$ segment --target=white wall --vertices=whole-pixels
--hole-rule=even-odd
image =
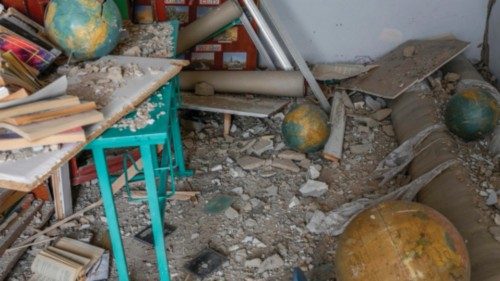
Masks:
[[[490,31],[489,35],[490,47],[490,66],[497,79],[500,79],[500,4],[497,0],[497,2],[493,8],[492,14],[490,20]],[[496,85],[500,87],[500,82]]]
[[[287,28],[300,51],[309,62],[326,62],[353,61],[360,57],[365,56],[375,58],[385,53],[406,40],[422,38],[440,35],[451,32],[461,40],[471,41],[471,45],[466,53],[469,58],[480,59],[480,49],[478,45],[482,42],[484,30],[487,5],[488,0],[312,0],[269,0],[274,6],[280,19]]]

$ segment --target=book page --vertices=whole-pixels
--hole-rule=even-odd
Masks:
[[[50,278],[47,280],[62,281],[74,281],[78,278],[78,274],[81,269],[76,268],[67,263],[64,263],[52,258],[42,252],[36,256],[34,261],[31,267],[32,271],[37,275],[39,275],[44,278]],[[60,257],[61,261],[64,258]]]

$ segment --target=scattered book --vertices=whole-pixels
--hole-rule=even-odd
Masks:
[[[104,253],[104,249],[76,240],[68,238],[62,238],[53,245],[41,251],[35,258],[30,268],[34,274],[30,280],[35,281],[68,281],[83,280],[85,277],[101,259]]]

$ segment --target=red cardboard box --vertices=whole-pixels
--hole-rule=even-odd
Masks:
[[[192,60],[189,68],[197,70],[255,70],[257,66],[257,51],[251,39],[242,25],[237,25],[230,28],[215,38],[211,40],[198,45],[184,54],[184,58]],[[227,0],[135,0],[136,18],[151,20],[148,16],[144,15],[149,11],[151,11],[155,20],[162,21],[178,19],[183,27],[184,26],[207,14],[211,10]]]

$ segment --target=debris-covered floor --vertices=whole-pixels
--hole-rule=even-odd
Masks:
[[[182,125],[185,131],[184,142],[188,166],[195,171],[195,176],[178,182],[178,191],[201,191],[200,195],[190,201],[171,201],[166,214],[167,222],[177,228],[167,239],[172,280],[198,280],[185,269],[185,264],[206,248],[210,248],[226,256],[226,262],[205,280],[290,280],[293,267],[300,266],[311,280],[333,280],[335,259],[336,238],[321,230],[314,218],[337,208],[343,204],[362,197],[373,198],[411,181],[409,177],[401,175],[381,189],[369,178],[370,174],[384,157],[397,147],[386,104],[360,94],[350,95],[355,104],[347,104],[349,114],[344,145],[345,151],[340,165],[324,160],[319,153],[306,155],[289,151],[281,138],[282,112],[271,119],[236,117],[231,130],[231,137],[222,137],[222,116],[189,111],[182,113]],[[472,181],[477,184],[477,206],[484,215],[484,223],[500,225],[500,204],[496,201],[500,185],[500,173],[498,164],[487,152],[487,141],[468,143],[457,140],[461,159],[469,170]],[[131,274],[134,280],[157,280],[154,250],[132,237],[149,224],[148,209],[145,203],[129,202],[123,191],[116,197]],[[53,231],[50,236],[65,234],[110,248],[106,235],[106,226],[102,208],[98,208],[77,220],[65,224],[61,230]],[[76,211],[100,199],[98,186],[94,184],[79,187],[76,196]],[[437,104],[444,104],[453,85],[453,77],[434,75],[434,96]],[[30,276],[29,268],[37,249],[30,249],[12,272],[11,280],[27,280]],[[499,226],[490,229],[500,244]],[[43,244],[35,247],[43,248]],[[213,204],[218,199],[222,201]]]

